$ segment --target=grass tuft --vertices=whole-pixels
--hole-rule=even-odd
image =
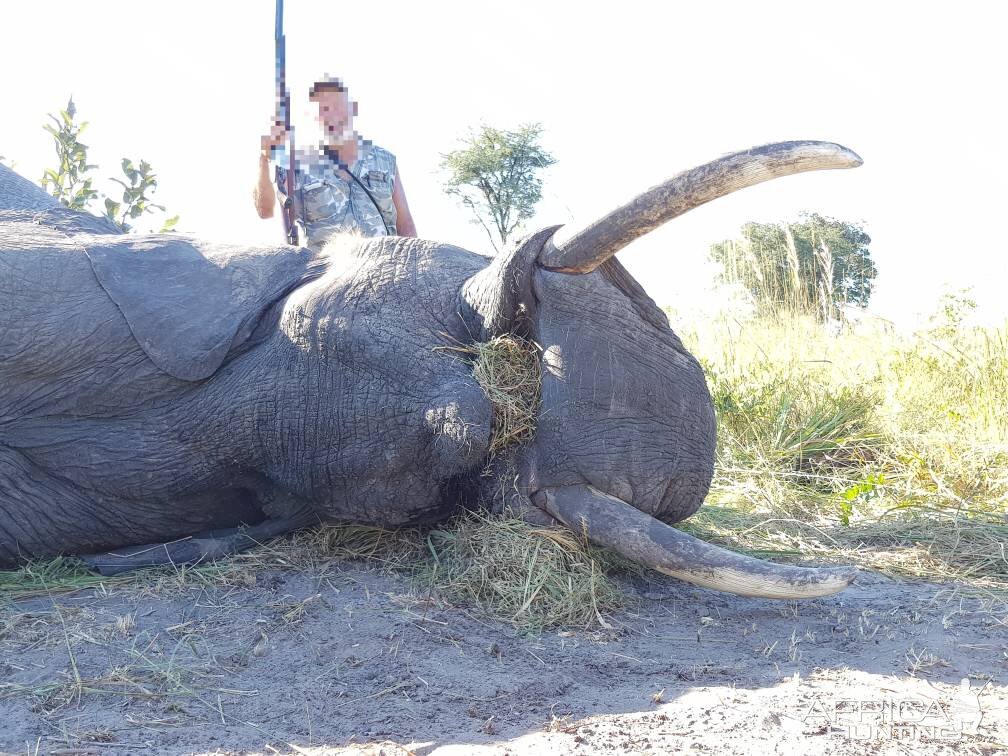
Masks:
[[[527,341],[509,334],[456,349],[471,357],[474,376],[489,398],[493,409],[493,422],[490,446],[491,454],[531,439],[535,432],[539,408],[541,384],[541,373],[538,347]]]
[[[519,519],[494,517],[480,513],[468,513],[455,521],[448,529],[430,531],[427,540],[433,560],[422,573],[421,580],[444,596],[477,606],[522,628],[533,629],[558,625],[589,627],[596,624],[607,626],[603,615],[625,605],[628,599],[606,574],[615,565],[612,557],[593,547],[586,546],[570,531],[531,525]]]
[[[274,568],[318,571],[334,561],[349,560],[365,561],[389,570],[410,569],[413,564],[424,556],[423,535],[418,529],[390,529],[372,526],[324,524],[313,528],[302,530],[266,544],[256,549],[236,555],[232,560],[251,570]]]
[[[126,582],[130,577],[106,578],[89,571],[83,563],[73,558],[59,557],[53,559],[30,562],[14,570],[0,571],[0,597],[8,598],[12,600],[48,595],[51,591],[63,592],[97,587],[103,583]]]

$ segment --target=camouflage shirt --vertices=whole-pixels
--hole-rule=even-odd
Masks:
[[[294,203],[300,242],[317,251],[335,233],[353,231],[368,236],[395,235],[397,218],[392,198],[396,168],[395,155],[363,139],[359,145],[358,157],[349,171],[359,179],[367,191],[354,181],[348,181],[340,176],[338,164],[320,148],[298,151],[294,190]],[[286,190],[287,169],[278,164],[275,179],[283,197]]]

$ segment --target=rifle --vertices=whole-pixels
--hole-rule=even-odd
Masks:
[[[296,246],[298,242],[298,233],[295,218],[294,196],[296,161],[293,134],[291,128],[290,105],[290,95],[285,83],[285,37],[283,31],[283,0],[277,0],[275,25],[276,93],[278,110],[277,123],[282,119],[287,135],[287,149],[289,165],[286,172],[285,187],[285,196],[282,203],[282,211],[285,234],[288,243]],[[279,179],[279,164],[276,171]]]

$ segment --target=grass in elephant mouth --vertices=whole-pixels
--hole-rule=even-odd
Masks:
[[[491,456],[510,446],[526,441],[534,436],[540,401],[541,373],[538,347],[523,339],[509,335],[504,335],[489,340],[451,349],[466,355],[471,362],[474,376],[487,395],[493,408],[493,423],[490,445]]]

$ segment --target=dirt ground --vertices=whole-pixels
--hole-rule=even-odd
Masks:
[[[1008,614],[998,605],[952,587],[904,583],[866,572],[843,595],[802,603],[736,598],[661,578],[628,586],[640,606],[605,618],[610,629],[523,633],[474,611],[444,606],[417,594],[408,581],[351,562],[332,565],[321,574],[275,571],[250,573],[237,583],[194,582],[173,590],[97,589],[0,605],[0,751],[23,754],[232,753],[486,754],[695,753],[989,753],[1008,750]]]

